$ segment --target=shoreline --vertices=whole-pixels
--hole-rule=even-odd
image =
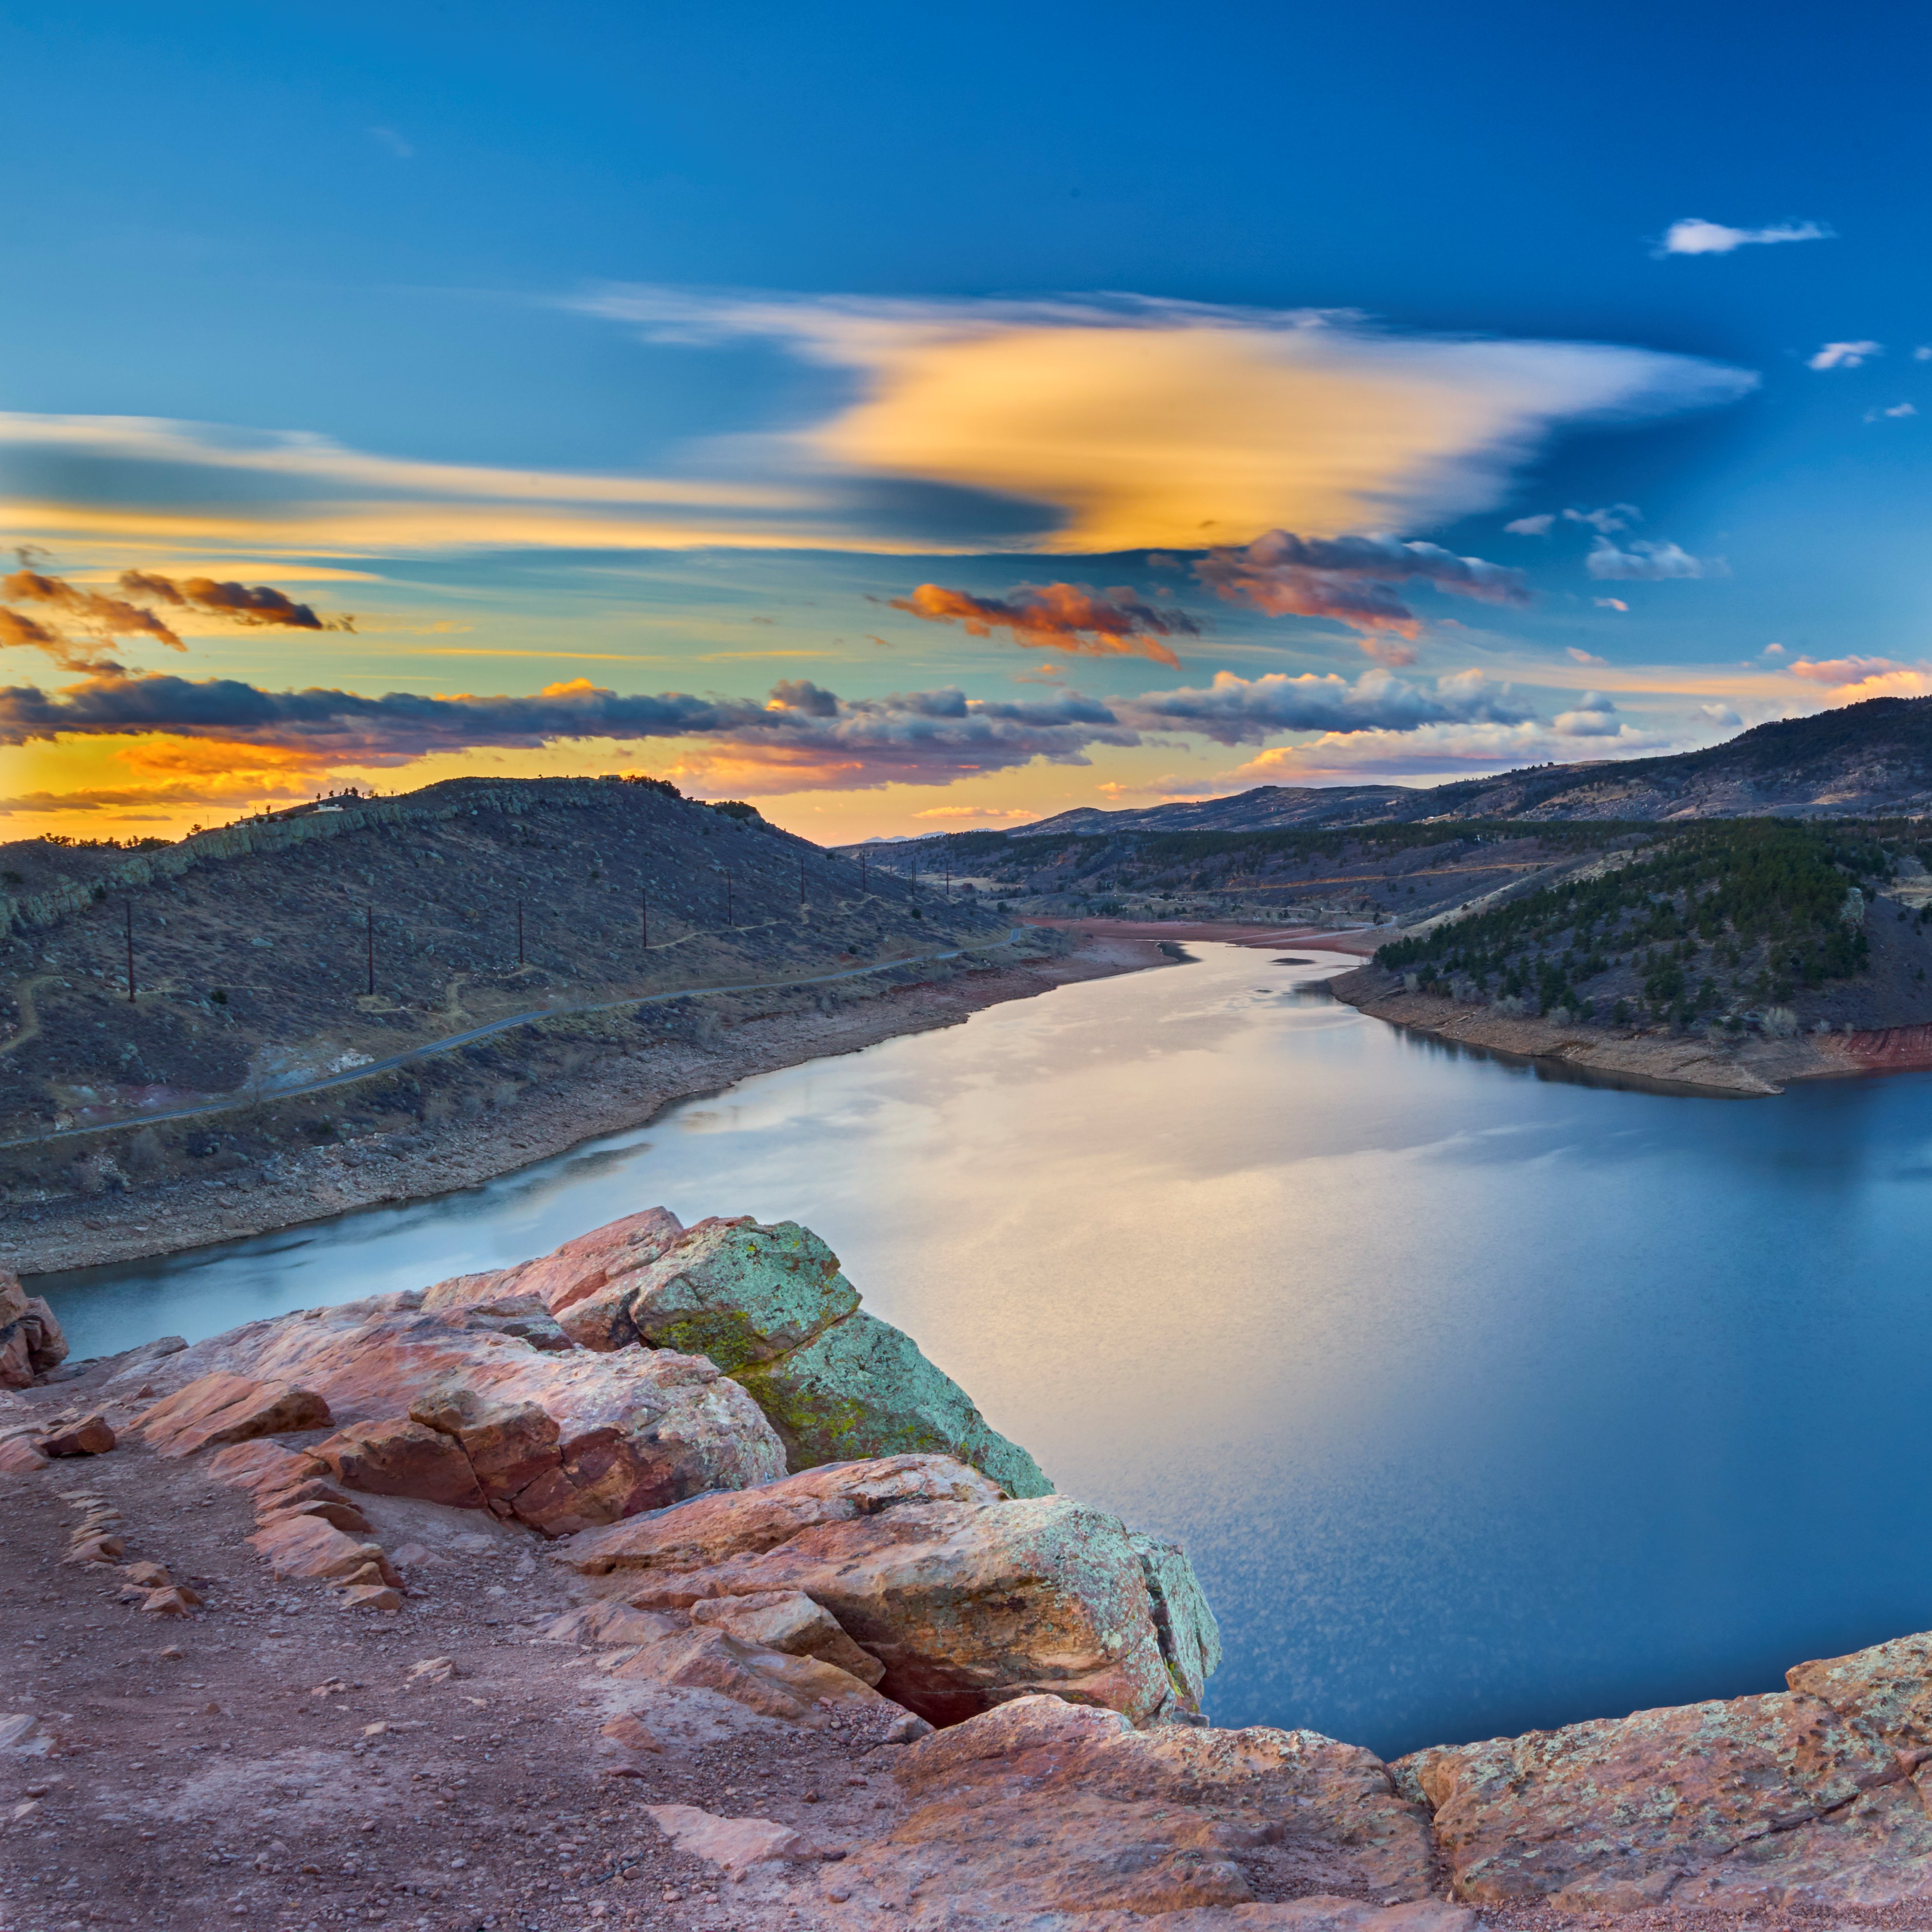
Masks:
[[[274,1173],[218,1184],[184,1180],[110,1197],[73,1196],[13,1214],[0,1244],[0,1264],[27,1277],[139,1260],[270,1234],[367,1208],[433,1198],[513,1173],[603,1136],[646,1126],[674,1106],[723,1090],[753,1076],[858,1051],[894,1037],[960,1023],[982,1009],[1076,982],[1174,963],[1156,945],[1124,935],[1095,934],[1068,952],[885,987],[859,1004],[748,1017],[707,1040],[664,1042],[645,1054],[614,1054],[576,1076],[566,1090],[530,1090],[512,1114],[492,1113],[442,1126],[424,1147],[344,1144],[306,1149],[278,1162]]]
[[[1540,1017],[1508,1016],[1448,998],[1376,983],[1394,977],[1365,965],[1328,982],[1336,998],[1364,1013],[1406,1030],[1540,1066],[1684,1097],[1775,1097],[1794,1081],[1849,1077],[1878,1070],[1858,1048],[1862,1036],[1834,1036],[1831,1046],[1804,1036],[1783,1041],[1753,1037],[1732,1044],[1687,1036],[1616,1033],[1579,1024],[1562,1025]]]

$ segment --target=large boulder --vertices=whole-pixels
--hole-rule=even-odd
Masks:
[[[976,1924],[1006,1912],[1034,1924],[1036,1914],[1130,1913],[1154,1916],[1199,1912],[1203,1925],[1272,1924],[1258,1898],[1348,1892],[1385,1901],[1425,1900],[1437,1884],[1426,1812],[1396,1794],[1384,1767],[1369,1752],[1305,1730],[1216,1730],[1174,1726],[1136,1732],[1120,1714],[1036,1695],[1007,1703],[894,1754],[893,1771],[915,1807],[886,1838],[857,1849],[841,1868],[841,1880],[887,1909]],[[1258,1916],[1211,1918],[1205,1909],[1246,1906]]]
[[[65,1360],[69,1348],[59,1324],[45,1298],[26,1294],[16,1274],[0,1268],[0,1388],[25,1388]]]
[[[332,1418],[325,1399],[314,1390],[279,1378],[258,1378],[218,1369],[191,1379],[141,1414],[136,1423],[149,1444],[163,1456],[178,1457],[280,1433],[300,1432],[328,1426]]]
[[[560,1558],[586,1575],[622,1574],[634,1605],[687,1609],[709,1599],[793,1591],[810,1598],[883,1668],[878,1687],[886,1696],[938,1724],[954,1724],[998,1703],[1040,1691],[1118,1711],[1138,1725],[1195,1709],[1202,1658],[1214,1642],[1211,1621],[1180,1552],[1150,1564],[1118,1519],[1060,1497],[1006,1500],[988,1480],[950,1458],[903,1456],[814,1470],[736,1495],[709,1497],[572,1540]],[[1162,1648],[1162,1622],[1190,1632],[1188,1654],[1175,1660]],[[1186,1575],[1179,1612],[1155,1594]]]
[[[778,1433],[794,1472],[834,1461],[914,1452],[948,1454],[980,1469],[1016,1497],[1048,1494],[1052,1486],[1027,1453],[992,1430],[969,1398],[901,1331],[865,1312],[833,1253],[818,1237],[793,1222],[764,1226],[748,1217],[707,1220],[685,1230],[667,1210],[656,1208],[610,1224],[538,1259],[510,1269],[455,1278],[424,1291],[422,1306],[433,1310],[489,1310],[538,1297],[563,1330],[585,1348],[611,1351],[636,1342],[703,1355],[750,1390]]]
[[[1399,1786],[1426,1802],[1457,1895],[1472,1902],[1515,1904],[1544,1900],[1568,1910],[1630,1910],[1669,1901],[1732,1909],[1880,1903],[1922,1894],[1932,1883],[1932,1822],[1883,1730],[1881,1707],[1906,1708],[1912,1700],[1874,1688],[1883,1666],[1864,1670],[1802,1666],[1846,1688],[1843,1712],[1816,1696],[1784,1692],[1654,1710],[1486,1742],[1425,1750],[1391,1766]]]
[[[706,1360],[669,1350],[557,1351],[470,1321],[460,1305],[429,1312],[413,1292],[251,1324],[169,1357],[153,1378],[183,1382],[211,1374],[298,1385],[326,1400],[339,1430],[315,1451],[344,1487],[488,1507],[552,1535],[614,1521],[702,1492],[764,1482],[784,1472],[784,1449],[755,1402]]]

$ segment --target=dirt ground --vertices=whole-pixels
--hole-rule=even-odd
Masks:
[[[872,1834],[902,1809],[877,1714],[807,1728],[763,1718],[706,1694],[670,1694],[604,1678],[592,1652],[536,1635],[571,1600],[534,1535],[482,1515],[376,1497],[364,1499],[387,1547],[416,1548],[400,1612],[346,1612],[321,1582],[278,1582],[244,1539],[255,1526],[246,1492],[214,1481],[199,1461],[163,1461],[126,1436],[112,1452],[0,1478],[7,1562],[0,1591],[0,1707],[37,1722],[24,1744],[0,1744],[0,1932],[71,1932],[71,1928],[387,1926],[423,1932],[799,1924],[837,1885],[838,1852],[859,1829]],[[789,1864],[784,1877],[739,1888],[673,1847],[644,1808],[669,1803],[797,1828],[819,1856]],[[205,1599],[187,1618],[158,1617],[122,1599],[122,1570],[64,1562],[83,1496],[118,1510],[127,1562],[158,1562]],[[30,1395],[38,1409],[86,1404],[108,1366]],[[657,1748],[617,1750],[602,1732],[621,1704]],[[442,1682],[412,1666],[446,1658],[457,1673]]]

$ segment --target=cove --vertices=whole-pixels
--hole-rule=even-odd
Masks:
[[[1925,1256],[1932,1194],[1932,1081],[1919,1076],[1810,1084],[1770,1101],[1690,1099],[1576,1084],[1396,1030],[1328,999],[1316,982],[1354,962],[1278,966],[1267,953],[1196,944],[1196,961],[987,1009],[963,1024],[778,1072],[480,1189],[153,1262],[40,1278],[82,1356],[521,1259],[639,1206],[802,1220],[831,1242],[872,1311],[905,1328],[1068,1491],[1187,1544],[1220,1617],[1228,1653],[1207,1699],[1216,1723],[1305,1725],[1383,1752],[1780,1686],[1786,1666],[1932,1625],[1932,1510],[1918,1455],[1932,1399],[1932,1305]]]

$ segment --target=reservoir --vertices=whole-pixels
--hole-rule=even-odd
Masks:
[[[1195,961],[992,1007],[962,1024],[771,1075],[484,1187],[160,1261],[40,1278],[81,1356],[507,1263],[643,1207],[804,1221],[830,1241],[872,1312],[904,1328],[1066,1490],[1187,1544],[1220,1618],[1228,1653],[1206,1700],[1216,1723],[1307,1726],[1383,1753],[1781,1685],[1786,1666],[1932,1626],[1932,1485],[1920,1460],[1932,1401],[1932,1077],[1819,1082],[1774,1100],[1689,1099],[1577,1084],[1400,1033],[1331,1000],[1318,982],[1353,962],[1191,944]]]

